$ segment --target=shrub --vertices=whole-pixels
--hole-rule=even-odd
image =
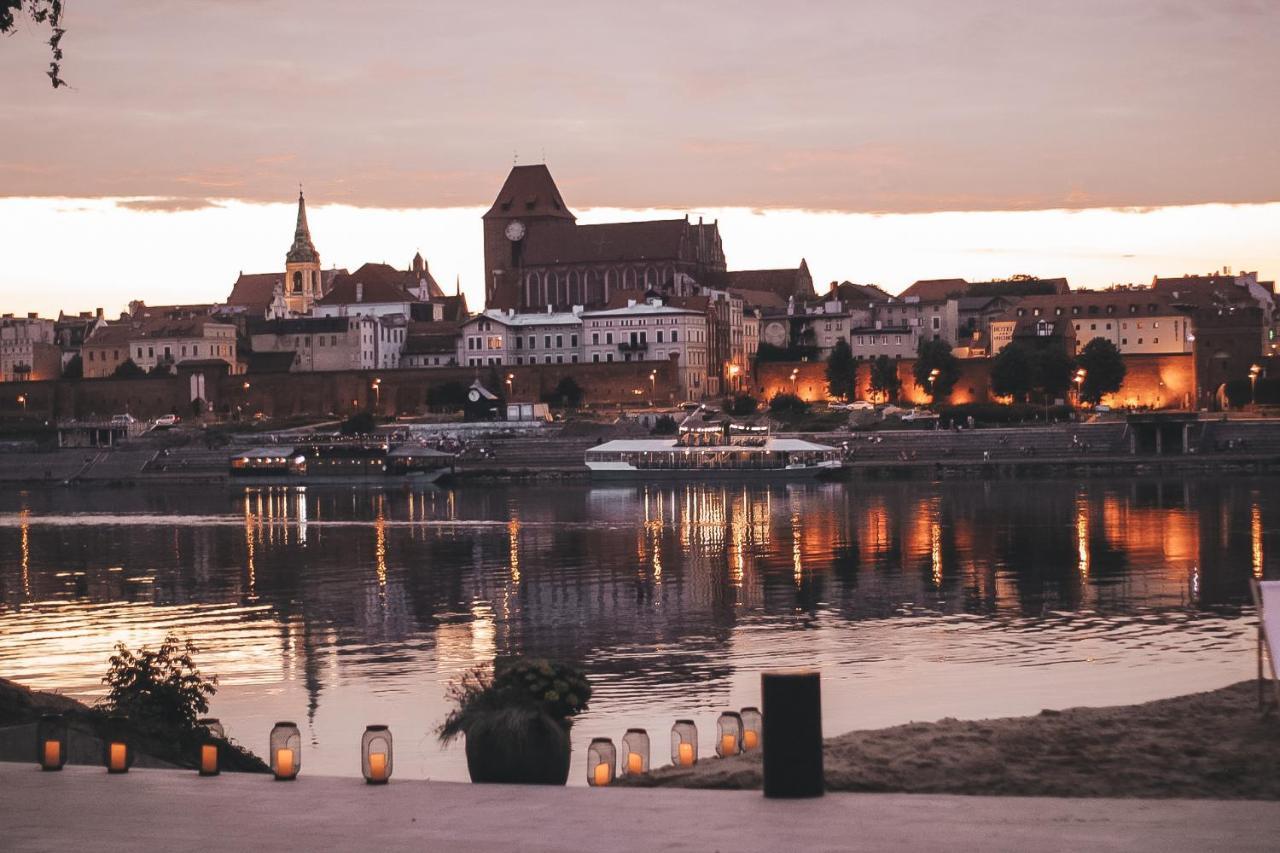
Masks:
[[[795,394],[787,392],[779,392],[770,400],[769,407],[771,413],[781,415],[800,415],[809,412],[809,404]]]
[[[169,634],[155,652],[143,647],[134,653],[123,643],[116,644],[116,652],[109,660],[109,670],[102,680],[110,690],[101,704],[109,712],[123,715],[144,728],[161,729],[191,729],[195,724],[196,719],[208,711],[208,699],[217,692],[217,677],[205,678],[193,660],[199,649],[188,639],[182,642],[175,634]]]
[[[370,434],[375,430],[376,420],[373,414],[368,411],[362,411],[354,414],[342,423],[339,434],[346,436]]]
[[[759,409],[759,401],[752,395],[745,393],[741,393],[733,397],[725,400],[724,405],[725,411],[734,416],[748,416],[753,414]]]
[[[669,415],[662,415],[655,420],[651,433],[655,435],[675,435],[678,431],[678,425],[674,418]]]

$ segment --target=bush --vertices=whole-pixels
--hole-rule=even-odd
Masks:
[[[675,419],[669,415],[662,415],[656,419],[650,434],[657,435],[675,435],[678,431],[678,425]]]
[[[585,393],[578,383],[571,377],[566,376],[560,380],[554,390],[543,395],[542,402],[563,407],[569,409],[576,409],[581,405]]]
[[[346,436],[371,434],[375,431],[376,419],[370,411],[361,411],[353,415],[343,422],[340,428],[340,434]]]
[[[125,716],[141,727],[161,730],[174,728],[191,730],[198,717],[208,712],[208,699],[217,692],[217,677],[204,678],[193,660],[199,649],[189,640],[182,641],[174,634],[168,634],[156,652],[144,648],[132,653],[124,643],[116,644],[116,652],[109,660],[109,670],[102,680],[110,690],[101,704],[108,712]]]
[[[735,416],[748,416],[753,414],[759,409],[759,401],[752,395],[745,393],[741,393],[731,398],[726,398],[723,404],[724,410],[729,414]]]
[[[806,414],[809,410],[809,404],[795,394],[787,392],[778,392],[770,401],[769,408],[771,413],[782,415],[799,415]]]

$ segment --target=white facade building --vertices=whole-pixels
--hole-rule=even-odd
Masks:
[[[462,324],[458,339],[457,364],[468,366],[580,363],[582,356],[582,307],[576,306],[571,312],[517,313],[512,310],[489,309]]]
[[[677,361],[682,394],[695,398],[703,396],[708,392],[709,356],[707,318],[705,312],[666,305],[658,298],[641,302],[629,300],[626,307],[584,312],[582,317],[584,344],[584,360],[593,363],[606,363],[618,361]]]

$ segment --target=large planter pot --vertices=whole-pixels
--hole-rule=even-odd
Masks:
[[[482,715],[467,727],[465,749],[470,777],[473,783],[494,783],[563,785],[567,782],[570,760],[569,720],[558,721],[545,714],[527,709],[509,709]]]

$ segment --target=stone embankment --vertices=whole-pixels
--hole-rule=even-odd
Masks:
[[[899,477],[998,477],[1171,474],[1181,472],[1280,473],[1280,420],[1207,421],[1183,454],[1181,446],[1166,446],[1163,453],[1135,449],[1130,425],[1122,421],[1088,424],[947,430],[880,430],[856,432],[778,433],[844,448],[846,455],[846,476],[866,478]],[[229,459],[237,450],[265,439],[245,436],[229,447],[214,449],[196,445],[157,447],[140,440],[111,450],[83,448],[46,452],[11,452],[0,455],[0,481],[57,484],[217,483],[226,481]],[[553,427],[537,435],[504,435],[473,437],[455,464],[455,481],[478,482],[536,479],[587,479],[582,457],[589,447],[611,438],[641,436],[635,428],[577,423],[566,429]]]

